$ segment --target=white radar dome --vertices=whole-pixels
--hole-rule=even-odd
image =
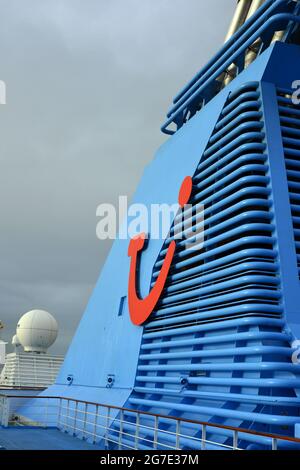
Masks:
[[[46,311],[42,310],[32,310],[23,315],[18,322],[16,331],[17,337],[26,352],[41,352],[45,353],[50,346],[55,342],[58,332],[58,325],[54,317]]]

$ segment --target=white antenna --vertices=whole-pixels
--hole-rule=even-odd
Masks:
[[[58,325],[54,317],[49,312],[42,310],[32,310],[23,315],[20,319],[17,325],[16,334],[17,338],[14,340],[17,341],[23,346],[25,352],[46,353],[48,348],[55,342],[58,332]]]

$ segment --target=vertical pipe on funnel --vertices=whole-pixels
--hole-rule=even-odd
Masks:
[[[240,27],[244,24],[247,18],[250,9],[252,5],[253,0],[237,0],[237,5],[236,10],[225,39],[225,44],[229,40],[231,36],[237,32]],[[236,74],[236,67],[233,63],[227,70],[225,74],[221,78],[221,80],[225,86],[232,81]]]
[[[253,0],[237,0],[237,5],[235,13],[231,23],[227,34],[225,38],[225,42],[227,42],[230,38],[244,23],[247,17],[252,1]]]
[[[257,39],[249,48],[248,52],[246,53],[245,60],[245,68],[249,66],[255,59],[259,50],[261,44],[261,40]],[[247,20],[262,6],[265,1],[266,0],[253,0],[247,16]]]

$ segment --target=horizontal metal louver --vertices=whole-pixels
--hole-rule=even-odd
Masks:
[[[259,92],[256,84],[249,84],[230,96],[193,178],[194,187],[192,203],[195,208],[204,205],[204,246],[202,250],[186,250],[186,241],[180,242],[166,290],[157,309],[146,326],[147,331],[161,330],[204,322],[244,316],[262,316],[278,318],[282,312],[280,304],[280,292],[278,284],[274,231],[270,194],[267,157],[265,153],[264,134]],[[155,266],[153,276],[154,282],[161,267],[168,243],[172,240],[177,221],[182,224],[179,214]]]
[[[167,414],[249,428],[255,423],[255,428],[290,434],[294,423],[299,421],[299,401],[294,390],[300,385],[295,365],[291,361],[290,337],[284,327],[280,272],[277,256],[273,208],[260,88],[258,83],[247,83],[230,95],[193,177],[193,188],[191,216],[195,218],[195,208],[204,206],[204,218],[199,224],[205,226],[203,248],[195,251],[186,249],[186,243],[177,241],[176,253],[165,290],[155,311],[145,325],[137,370],[135,388],[127,404],[129,408],[146,410],[152,413]],[[168,246],[183,220],[178,213],[153,270],[153,284],[157,278]],[[145,434],[145,443],[150,449],[153,436],[147,435],[147,419],[143,418],[139,432]],[[215,442],[226,443],[229,437],[225,431],[218,435],[208,435]],[[187,426],[184,431],[187,437],[187,448],[193,448],[193,441],[188,439],[190,431]],[[171,433],[175,431],[166,424],[165,430]],[[129,412],[127,419],[129,428],[131,418]]]
[[[293,222],[295,246],[297,256],[298,274],[300,280],[300,107],[294,104],[292,100],[292,92],[289,90],[278,89],[278,107],[280,116],[280,120],[286,167],[292,217]]]

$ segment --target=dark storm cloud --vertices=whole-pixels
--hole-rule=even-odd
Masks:
[[[80,318],[109,248],[109,243],[99,242],[95,234],[97,205],[102,202],[115,202],[120,194],[132,195],[144,168],[165,138],[159,130],[172,97],[212,55],[220,46],[233,13],[235,0],[228,0],[0,0],[0,78],[7,83],[7,104],[0,107],[0,203],[1,225],[0,250],[0,317],[7,326],[4,337],[9,340],[20,314],[32,308],[45,308],[55,315],[60,325],[60,337],[52,351],[64,352]]]

